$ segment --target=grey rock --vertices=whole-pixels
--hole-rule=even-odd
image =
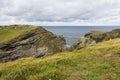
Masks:
[[[69,49],[71,51],[80,49],[85,47],[89,45],[93,45],[100,42],[105,41],[116,38],[120,38],[120,29],[117,29],[113,30],[109,32],[93,31],[89,32],[90,33],[85,34],[84,38],[79,39],[79,40],[72,45]]]
[[[52,33],[48,31],[41,27],[36,28],[38,29],[33,30],[28,33],[18,37],[15,39],[14,39],[7,43],[1,44],[0,45],[0,62],[5,62],[15,60],[20,58],[31,57],[37,57],[35,58],[46,56],[52,54],[53,54],[64,51],[66,47],[66,43],[64,37],[62,36],[55,35]],[[18,25],[14,26],[14,27],[18,27],[16,26]]]

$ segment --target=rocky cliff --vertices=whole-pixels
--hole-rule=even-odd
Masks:
[[[55,35],[52,33],[48,31],[41,27],[37,27],[39,28],[36,28],[30,31],[23,35],[21,35],[10,41],[6,43],[1,43],[0,46],[0,62],[3,62],[10,61],[25,57],[40,57],[49,55],[54,54],[58,52],[60,52],[64,51],[64,50],[66,47],[66,43],[64,37]],[[12,29],[16,29],[18,27],[16,26],[16,27]],[[26,27],[28,27],[27,25]]]
[[[99,42],[105,41],[116,38],[120,38],[120,29],[117,29],[113,30],[109,32],[96,31],[92,31],[86,34],[85,34],[84,38],[80,38],[77,42],[73,44],[70,48],[71,51],[74,50],[80,49],[89,45],[93,45]]]

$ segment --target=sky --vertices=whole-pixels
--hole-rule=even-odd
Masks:
[[[120,25],[120,0],[0,0],[0,23],[1,25],[8,24],[26,24],[39,25],[48,26],[59,25],[57,26],[66,25]]]

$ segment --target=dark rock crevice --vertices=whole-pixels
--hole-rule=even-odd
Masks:
[[[41,27],[39,27],[31,31],[26,34],[20,36],[8,42],[9,43],[0,44],[0,62],[3,62],[10,61],[25,57],[36,57],[36,58],[45,56],[57,53],[58,52],[64,51],[66,47],[66,43],[64,37],[55,35],[52,33],[48,31]],[[17,26],[16,27],[17,29]]]

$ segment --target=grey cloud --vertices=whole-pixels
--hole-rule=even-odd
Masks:
[[[103,22],[103,24],[106,20],[106,22],[110,22],[114,21],[119,22],[120,20],[120,19],[117,18],[120,17],[120,0],[0,0],[0,16],[0,21],[9,21],[7,22],[13,21],[17,22],[21,21],[30,22],[74,22],[78,21],[78,23],[83,22],[88,22],[88,23],[92,21],[96,23]]]

